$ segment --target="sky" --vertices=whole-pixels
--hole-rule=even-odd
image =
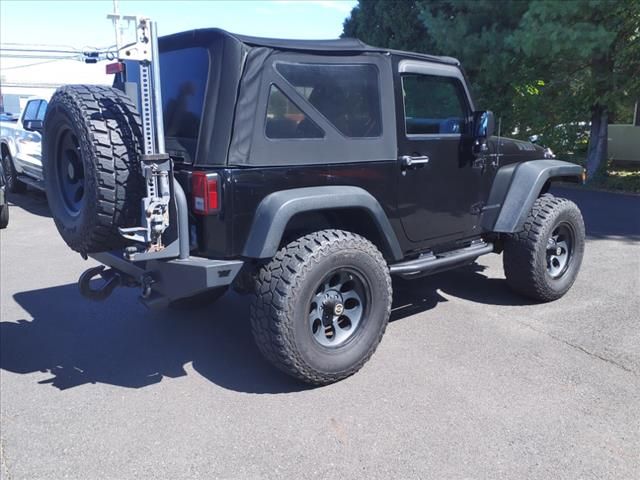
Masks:
[[[343,22],[357,2],[353,0],[221,0],[204,1],[147,0],[119,0],[120,14],[147,16],[158,23],[159,34],[163,35],[196,28],[217,27],[236,33],[267,37],[313,39],[337,38],[341,34]],[[113,0],[40,1],[18,0],[0,0],[0,42],[4,48],[11,43],[48,45],[65,48],[106,47],[115,43],[112,24],[105,16],[113,11]],[[104,65],[87,65],[80,62],[65,60],[26,67],[20,66],[44,61],[8,58],[0,52],[0,72],[6,84],[26,82],[39,83],[106,83],[111,80],[104,73]]]

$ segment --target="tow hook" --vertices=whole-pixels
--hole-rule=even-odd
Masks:
[[[101,265],[87,270],[80,276],[78,283],[81,295],[91,300],[98,301],[104,300],[110,296],[115,288],[121,285],[121,277],[114,269],[105,270],[105,266]],[[104,282],[99,288],[95,289],[91,287],[90,282],[97,277],[101,277]]]
[[[150,275],[144,275],[141,282],[142,290],[141,295],[143,299],[147,299],[151,296],[152,290],[152,285],[155,283],[153,279]]]

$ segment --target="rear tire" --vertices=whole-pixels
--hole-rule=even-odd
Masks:
[[[538,301],[547,302],[555,300],[563,296],[574,283],[581,265],[585,243],[585,228],[580,209],[572,202],[563,198],[557,198],[550,194],[545,194],[538,198],[534,204],[521,232],[510,237],[505,243],[503,261],[507,283],[515,292]]]
[[[5,173],[6,190],[11,193],[24,193],[28,186],[17,178],[17,174],[11,156],[6,152],[2,152],[2,159],[3,169]]]
[[[125,94],[117,89],[99,86],[72,85],[59,88],[50,101],[44,123],[43,150],[45,183],[48,201],[56,225],[65,242],[73,249],[83,254],[110,250],[122,247],[127,243],[118,232],[118,227],[131,227],[140,223],[141,200],[144,194],[144,186],[138,157],[140,153],[141,137],[140,119],[135,106]]]
[[[318,385],[335,382],[351,375],[360,369],[373,354],[383,335],[389,319],[392,297],[391,281],[388,267],[382,255],[371,242],[353,233],[337,230],[323,230],[297,239],[281,249],[271,261],[259,270],[256,280],[256,289],[251,307],[251,322],[253,334],[260,351],[275,366],[286,373],[305,382]]]

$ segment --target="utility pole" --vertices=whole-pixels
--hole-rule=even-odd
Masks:
[[[119,12],[119,0],[113,0],[113,13],[107,16],[112,20],[114,28],[116,44],[116,52],[120,52],[120,50],[123,46],[124,27],[121,21],[122,18]]]

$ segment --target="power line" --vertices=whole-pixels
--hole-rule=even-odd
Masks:
[[[55,62],[65,60],[80,60],[76,57],[67,57],[63,58],[57,58],[44,61],[24,65],[20,65],[9,67],[0,68],[1,71],[12,70],[31,67]]]
[[[0,54],[0,58],[16,58],[29,60],[30,59],[42,59],[46,60],[51,59],[61,60],[66,59],[74,59],[83,54],[79,53],[78,54],[61,56],[62,55],[35,55],[13,54]]]
[[[28,53],[32,52],[45,53],[70,54],[80,54],[83,52],[79,50],[69,50],[47,49],[34,49],[12,48],[4,48],[0,46],[0,52],[6,51],[9,52],[23,52]]]

